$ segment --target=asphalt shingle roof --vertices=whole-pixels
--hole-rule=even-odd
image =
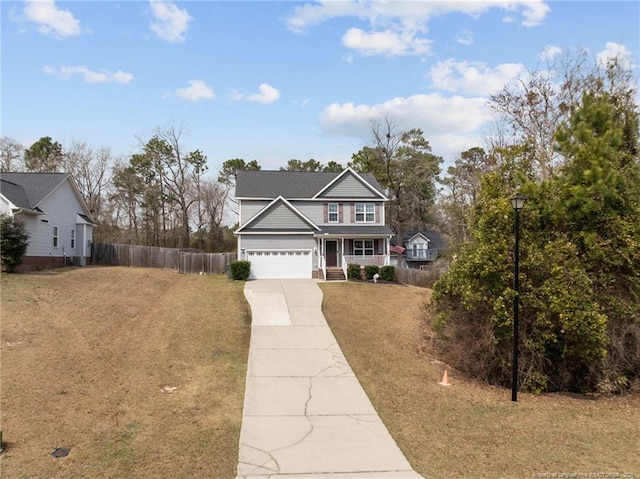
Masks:
[[[274,198],[281,196],[288,199],[293,198],[312,198],[338,176],[341,173],[329,172],[308,172],[286,171],[259,170],[257,171],[238,171],[236,178],[236,197],[245,198]],[[358,173],[361,177],[382,194],[385,194],[374,176],[370,173]]]
[[[400,244],[403,244],[408,241],[412,238],[419,233],[428,238],[430,242],[429,244],[431,249],[442,249],[446,246],[443,238],[440,232],[432,230],[421,230],[419,231],[410,231],[404,232],[401,236],[401,240]],[[395,236],[392,240],[392,244],[397,244],[397,240]]]
[[[10,182],[4,179],[0,179],[0,192],[12,203],[19,208],[31,209],[26,193],[23,186]]]
[[[6,173],[0,173],[0,192],[18,207],[33,209],[48,195],[59,185],[63,182],[68,175],[67,173]]]

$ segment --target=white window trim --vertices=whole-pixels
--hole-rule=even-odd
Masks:
[[[58,248],[59,246],[59,229],[57,226],[53,226],[53,234],[52,243],[54,248]]]
[[[363,256],[361,257],[374,256],[375,254],[375,243],[373,239],[363,239],[361,240],[354,240],[353,247],[353,255],[356,256]],[[367,246],[367,242],[372,243],[370,248]],[[359,243],[363,245],[360,247],[355,246]],[[361,254],[357,254],[356,250],[360,250]],[[367,254],[367,250],[371,250],[371,254]]]
[[[354,218],[356,223],[376,223],[375,203],[356,203],[355,206]],[[358,221],[358,215],[363,215],[363,219]],[[373,220],[367,220],[368,215],[372,215]],[[358,212],[359,207],[364,211]],[[370,206],[372,211],[368,211]]]
[[[328,203],[327,210],[327,219],[329,223],[338,223],[339,221],[339,204],[337,203]],[[332,212],[330,208],[335,207],[335,212]],[[332,215],[335,215],[335,219],[332,220]]]

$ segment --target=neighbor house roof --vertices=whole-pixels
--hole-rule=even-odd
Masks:
[[[444,240],[440,232],[432,230],[420,230],[418,231],[410,231],[404,232],[401,236],[401,243],[405,244],[404,243],[410,240],[414,237],[419,234],[423,236],[429,240],[429,249],[443,249],[445,245],[444,244]]]
[[[3,178],[0,178],[0,193],[12,203],[15,207],[25,209],[31,209],[30,203],[26,193],[24,187],[9,181]]]
[[[69,176],[67,173],[3,173],[0,173],[2,183],[2,194],[17,206],[25,208],[34,209],[55,189]],[[26,204],[18,204],[14,199],[22,202],[26,199]],[[8,195],[16,195],[13,198]],[[14,185],[10,187],[7,183]],[[20,189],[23,193],[19,193]],[[16,186],[20,188],[14,188]]]
[[[312,198],[334,180],[343,173],[331,172],[310,172],[288,171],[260,170],[256,171],[237,171],[235,197],[242,198],[274,198],[281,196],[288,198]],[[372,173],[356,173],[379,193],[384,196],[384,192]]]
[[[17,207],[27,210],[41,211],[38,207],[43,201],[65,181],[69,179],[72,187],[76,195],[84,210],[83,218],[87,220],[90,224],[95,224],[76,184],[70,174],[66,173],[36,173],[32,172],[24,173],[14,173],[2,172],[0,175],[0,193]]]

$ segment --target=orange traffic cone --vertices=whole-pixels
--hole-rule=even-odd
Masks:
[[[448,372],[446,369],[444,372],[442,381],[438,383],[439,385],[446,386],[451,386],[448,379]]]

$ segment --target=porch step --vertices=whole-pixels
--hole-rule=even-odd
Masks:
[[[326,280],[329,281],[344,280],[346,279],[342,268],[337,267],[339,268],[327,268],[326,271]]]

